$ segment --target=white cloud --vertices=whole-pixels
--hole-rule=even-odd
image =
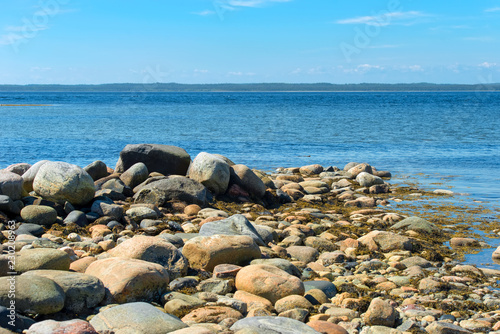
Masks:
[[[383,70],[386,68],[385,67],[378,65],[365,64],[361,64],[353,68],[349,68],[342,70],[346,73],[354,73],[363,74],[373,70]]]
[[[252,76],[256,75],[256,73],[250,72],[244,73],[240,71],[236,72],[228,72],[227,74],[231,76]]]
[[[260,7],[269,3],[276,2],[283,3],[293,1],[291,0],[227,0],[221,2],[226,2],[228,6],[235,7]]]
[[[209,71],[205,69],[195,69],[194,72],[197,73],[201,73],[206,74],[204,73],[209,73]]]
[[[201,16],[205,16],[214,15],[217,13],[215,11],[209,10],[203,10],[205,11],[197,12],[196,12],[191,13],[197,15]]]
[[[494,40],[492,37],[488,36],[480,36],[476,37],[467,37],[463,38],[463,40],[470,41],[486,42],[490,42]]]
[[[35,66],[37,67],[31,67],[30,70],[32,72],[44,72],[52,70],[52,68],[50,67],[41,67]]]
[[[494,63],[484,62],[480,64],[479,63],[478,67],[483,68],[490,69],[488,68],[496,67],[497,65],[497,63]]]
[[[500,11],[500,7],[492,7],[494,8],[489,8],[484,11],[486,12],[495,12]]]
[[[408,11],[406,12],[391,12],[383,13],[378,15],[366,16],[344,19],[336,21],[337,24],[364,24],[376,26],[386,26],[397,23],[402,24],[403,21],[414,19],[420,17],[429,16],[419,11]]]
[[[423,71],[423,68],[419,65],[411,65],[410,64],[409,69],[414,72],[419,72]]]

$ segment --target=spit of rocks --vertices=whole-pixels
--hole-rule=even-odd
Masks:
[[[477,240],[469,238],[453,238],[449,231],[430,221],[389,211],[389,203],[398,196],[398,189],[389,184],[390,172],[380,171],[366,163],[349,163],[342,169],[317,165],[278,169],[275,173],[267,173],[234,163],[224,156],[202,152],[193,159],[182,148],[155,144],[125,146],[113,170],[99,160],[83,168],[64,162],[41,161],[33,165],[18,163],[0,171],[0,224],[3,253],[0,258],[0,333],[192,333],[196,334],[223,333],[364,333],[500,333],[500,291],[496,289],[500,271],[461,264],[445,241],[458,248],[480,246]],[[493,256],[500,258],[500,247]]]

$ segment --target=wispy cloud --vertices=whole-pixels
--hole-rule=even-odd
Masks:
[[[233,11],[243,8],[255,8],[264,7],[272,3],[284,3],[294,1],[292,0],[215,0],[212,2],[214,10],[206,10],[198,12],[192,12],[192,14],[202,16],[208,16],[218,14],[220,17],[224,12]]]
[[[227,5],[233,7],[261,7],[267,4],[275,2],[281,3],[293,1],[291,0],[226,0]]]
[[[490,8],[483,10],[486,12],[495,12],[500,11],[500,7],[492,7],[494,8]]]
[[[488,42],[490,42],[494,40],[495,39],[490,36],[479,36],[475,37],[464,37],[463,40],[468,41]]]
[[[409,24],[407,20],[412,20],[420,17],[429,16],[429,15],[419,11],[407,11],[405,12],[389,12],[377,15],[356,17],[352,18],[337,20],[336,23],[339,24],[365,24],[375,26],[387,26],[393,24]]]
[[[239,71],[235,72],[237,71],[234,71],[226,73],[230,76],[252,76],[256,75],[256,73],[250,72],[246,72],[246,73]]]
[[[48,26],[44,25],[34,25],[26,26],[28,25],[25,25],[21,26],[7,26],[4,30],[4,31],[9,32],[19,32],[23,33],[28,32],[33,32],[40,31],[48,29]]]
[[[497,63],[484,62],[480,64],[479,63],[478,67],[487,69],[497,67]]]
[[[215,11],[211,10],[203,10],[205,11],[197,12],[193,12],[191,13],[195,15],[204,16],[215,15],[216,13]]]

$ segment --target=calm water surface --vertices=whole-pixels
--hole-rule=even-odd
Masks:
[[[411,93],[397,92],[393,93],[0,93],[0,104],[47,104],[51,106],[0,107],[0,169],[17,162],[33,163],[43,159],[64,161],[84,166],[95,160],[101,160],[114,167],[122,147],[130,143],[156,143],[180,146],[193,156],[202,151],[223,154],[237,163],[268,170],[281,166],[298,166],[313,163],[343,167],[349,161],[368,162],[380,169],[390,170],[398,176],[422,173],[429,176],[423,181],[430,183],[445,176],[454,176],[449,182],[456,192],[470,193],[472,198],[488,202],[495,206],[500,205],[500,93],[454,92]],[[493,239],[492,244],[496,245],[500,242]]]

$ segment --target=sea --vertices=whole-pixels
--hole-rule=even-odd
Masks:
[[[446,179],[446,186],[457,193],[466,194],[471,200],[481,202],[493,210],[492,220],[498,217],[500,202],[500,92],[222,92],[164,93],[140,92],[120,93],[0,92],[0,169],[17,162],[34,163],[43,159],[73,163],[83,167],[96,160],[101,160],[113,168],[121,151],[126,144],[147,143],[168,144],[184,148],[193,158],[200,152],[219,153],[235,162],[268,171],[281,167],[293,167],[316,163],[341,168],[349,162],[367,162],[378,169],[391,171],[396,182],[414,177],[426,188],[438,188],[432,185]],[[487,242],[493,247],[467,257],[467,261],[476,264],[487,263],[499,270],[499,265],[491,264],[491,253],[500,243],[499,238],[487,238]]]

